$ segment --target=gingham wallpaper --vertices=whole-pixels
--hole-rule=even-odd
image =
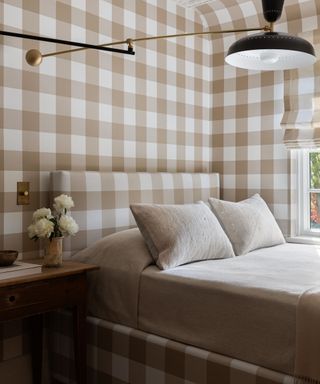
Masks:
[[[291,148],[311,148],[320,146],[320,59],[314,65],[286,72],[284,78],[284,114],[281,123],[282,127],[285,131],[284,140],[286,147]],[[314,46],[317,57],[320,57],[320,30],[316,30],[303,34]]]
[[[283,143],[283,131],[280,126],[284,110],[284,75],[283,71],[271,72],[260,72],[238,69],[224,64],[225,53],[232,42],[241,36],[231,34],[213,40],[214,51],[213,60],[213,171],[221,173],[222,198],[229,200],[241,200],[256,192],[260,193],[274,213],[277,220],[285,234],[290,234],[290,194],[291,172],[290,152],[285,147]],[[209,25],[218,25],[222,28],[245,28],[264,24],[260,1],[215,0],[198,8],[202,13]],[[285,0],[285,7],[281,20],[275,24],[275,30],[296,34],[319,29],[320,23],[320,2],[316,0],[299,1],[295,0]]]
[[[17,248],[29,258],[38,247],[28,239],[25,230],[29,223],[34,209],[47,204],[48,172],[54,169],[116,171],[174,171],[201,172],[216,171],[222,174],[222,198],[239,200],[259,191],[271,208],[285,233],[289,233],[290,207],[289,195],[290,171],[289,152],[283,147],[283,134],[280,123],[284,110],[283,99],[283,72],[259,73],[237,69],[224,65],[224,56],[228,47],[239,35],[231,34],[217,37],[211,41],[205,38],[173,39],[138,44],[135,57],[89,51],[48,58],[37,68],[29,67],[24,60],[26,49],[39,47],[42,52],[47,53],[65,47],[1,37],[0,74],[1,83],[0,144],[0,184],[2,197],[0,201],[0,248]],[[44,1],[2,0],[0,4],[1,29],[97,43],[139,36],[184,32],[212,28],[249,27],[263,24],[260,3],[255,1],[213,0],[194,9],[184,9],[170,0],[109,1],[103,0]],[[276,29],[292,33],[311,32],[319,28],[320,3],[316,0],[286,0],[284,13]],[[16,181],[31,181],[31,205],[23,207],[16,205]]]
[[[211,116],[212,96],[211,41],[205,38],[174,39],[140,43],[136,47],[136,56],[132,56],[89,51],[46,58],[40,66],[35,68],[25,64],[24,55],[29,48],[39,48],[44,54],[66,47],[6,37],[2,37],[0,61],[1,96],[0,131],[0,181],[1,189],[0,212],[0,248],[13,248],[25,253],[25,257],[34,256],[32,252],[37,246],[27,238],[26,229],[31,220],[33,210],[47,204],[47,195],[49,171],[58,169],[75,170],[124,171],[164,171],[209,172],[212,158],[212,120]],[[202,30],[201,18],[194,10],[186,10],[170,1],[141,0],[137,1],[73,0],[42,1],[38,0],[0,0],[1,29],[91,43],[99,43],[144,36]],[[16,181],[31,181],[31,205],[22,207],[16,205]]]
[[[283,72],[261,73],[249,72],[224,65],[224,53],[237,36],[232,34],[209,41],[205,38],[140,43],[135,57],[114,55],[89,51],[45,60],[39,68],[28,67],[23,58],[27,49],[40,47],[44,54],[64,47],[9,38],[0,38],[0,235],[0,248],[15,248],[29,256],[36,247],[27,237],[25,231],[30,222],[33,210],[48,203],[49,171],[56,169],[114,171],[152,171],[221,172],[222,198],[239,200],[259,191],[275,214],[284,232],[288,233],[290,214],[290,169],[289,153],[283,145],[283,133],[280,127],[283,110]],[[140,36],[200,30],[204,27],[224,28],[250,26],[263,23],[259,0],[213,0],[193,9],[185,10],[169,0],[109,0],[0,0],[0,21],[2,29],[95,43]],[[293,33],[310,32],[319,28],[320,2],[316,0],[285,0],[285,13],[276,28]],[[20,329],[8,332],[1,326],[0,360],[18,356],[25,347]],[[16,206],[16,181],[31,181],[31,206]]]

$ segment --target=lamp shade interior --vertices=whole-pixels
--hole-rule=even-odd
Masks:
[[[240,39],[231,45],[225,60],[229,64],[236,67],[255,70],[283,70],[304,67],[302,66],[313,65],[316,61],[315,53],[313,46],[306,40],[299,37],[295,37],[284,33],[268,32],[253,35]]]

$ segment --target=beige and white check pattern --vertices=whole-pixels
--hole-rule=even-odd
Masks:
[[[74,199],[75,207],[72,213],[80,227],[80,231],[75,237],[64,240],[64,247],[66,254],[83,248],[103,236],[136,225],[129,208],[129,204],[141,202],[178,204],[195,202],[199,200],[207,201],[210,196],[219,198],[219,175],[215,173],[211,174],[197,173],[155,173],[137,172],[133,173],[117,172],[98,172],[56,171],[51,173],[51,195],[55,196],[62,193],[70,194]],[[5,360],[28,352],[28,338],[21,330],[27,323],[16,322],[0,325],[0,362]]]
[[[191,173],[155,173],[137,172],[133,173],[115,172],[98,172],[56,171],[51,173],[51,188],[53,196],[65,193],[72,196],[75,204],[72,214],[79,225],[81,231],[74,237],[64,239],[64,250],[68,253],[82,249],[102,237],[114,232],[136,226],[136,224],[129,207],[133,203],[143,203],[175,204],[192,203],[200,200],[207,201],[210,196],[219,197],[219,174]]]
[[[0,77],[0,248],[14,248],[23,253],[24,257],[33,257],[39,246],[27,239],[26,230],[34,210],[48,204],[49,172],[57,169],[113,171],[219,172],[222,176],[222,195],[225,199],[239,200],[259,191],[271,208],[285,233],[289,233],[290,219],[290,162],[284,146],[280,124],[283,112],[283,74],[247,72],[224,65],[224,52],[239,35],[229,35],[221,39],[193,38],[140,44],[135,57],[112,55],[92,51],[46,59],[39,68],[28,67],[23,58],[27,49],[40,47],[44,53],[65,47],[1,37]],[[0,0],[0,19],[1,29],[93,43],[139,36],[191,31],[209,28],[253,26],[262,21],[259,1],[214,0],[193,10],[185,10],[168,0],[138,0],[42,1]],[[320,2],[316,0],[285,0],[286,8],[279,29],[292,33],[308,32],[319,29]],[[31,181],[31,205],[23,207],[16,205],[16,181]]]
[[[111,383],[123,384],[127,383],[134,384],[288,384],[294,384],[292,377],[244,362],[157,336],[134,329],[95,318],[89,317],[87,322],[88,342],[88,383],[100,384]],[[52,348],[49,352],[53,378],[67,384],[74,382],[74,367],[72,341],[72,324],[70,314],[63,312],[59,312],[51,316],[48,324],[49,344]]]
[[[315,148],[320,146],[320,58],[314,65],[297,70],[287,71],[285,74],[285,80],[284,99],[285,111],[281,123],[282,127],[285,131],[284,137],[284,141],[287,148]],[[320,55],[320,30],[316,30],[303,35],[303,37],[308,39],[314,46],[317,57]]]
[[[211,116],[212,96],[211,41],[207,38],[174,39],[140,43],[135,47],[136,55],[132,56],[93,51],[89,51],[46,58],[39,67],[30,67],[24,60],[25,52],[31,48],[39,48],[44,53],[65,49],[65,46],[2,37],[0,60],[0,184],[1,188],[0,211],[0,248],[18,249],[25,258],[34,256],[33,251],[39,249],[39,244],[29,241],[26,232],[34,210],[48,204],[49,172],[56,169],[139,172],[210,172],[212,157],[212,131]],[[91,43],[101,43],[135,37],[203,30],[201,19],[196,10],[187,10],[168,0],[111,1],[103,0],[77,1],[63,0],[44,1],[0,0],[0,29]],[[23,207],[16,205],[16,181],[31,181],[31,205]]]
[[[207,172],[213,169],[222,174],[222,198],[239,200],[259,191],[273,211],[284,232],[289,233],[289,181],[290,170],[288,154],[284,147],[280,123],[283,113],[283,72],[257,73],[233,68],[224,64],[224,56],[228,47],[240,35],[229,34],[215,39],[196,38],[166,40],[138,44],[135,57],[89,51],[45,59],[40,68],[31,68],[23,59],[26,49],[39,47],[44,53],[64,47],[6,37],[2,38],[0,86],[1,90],[0,181],[2,198],[0,202],[0,248],[16,248],[27,257],[40,248],[28,239],[25,230],[30,221],[33,210],[48,203],[48,172],[57,169],[112,171],[196,171]],[[207,28],[253,27],[262,23],[260,1],[213,0],[194,9],[184,9],[169,0],[113,1],[92,0],[87,2],[2,0],[0,16],[2,29],[95,43],[139,36],[192,31]],[[275,28],[297,34],[319,30],[320,6],[317,0],[286,0],[284,14]],[[31,181],[31,206],[21,207],[16,205],[16,183],[19,179]]]
[[[94,318],[89,318],[88,325],[88,382],[98,384],[108,382],[138,384],[189,384],[193,383],[204,384],[245,384],[252,383],[259,384],[292,383],[290,377],[250,364],[169,340],[133,329]],[[175,173],[127,173],[119,172],[109,173],[56,171],[51,174],[52,190],[54,194],[65,193],[71,194],[75,202],[73,215],[80,224],[81,232],[77,235],[80,239],[67,245],[69,250],[74,251],[87,245],[96,238],[134,225],[134,220],[128,207],[133,202],[165,203],[170,204],[188,203],[200,200],[206,201],[209,196],[219,196],[219,174]],[[52,348],[49,357],[53,377],[63,383],[72,383],[74,379],[74,367],[72,345],[70,337],[72,333],[70,318],[64,313],[52,315],[48,331]]]
[[[280,125],[284,110],[284,75],[283,71],[271,72],[260,72],[237,69],[224,64],[225,54],[229,46],[242,35],[228,34],[222,40],[219,36],[213,40],[213,170],[221,174],[221,195],[224,199],[234,201],[242,200],[257,192],[264,198],[273,212],[284,234],[290,234],[290,198],[291,170],[290,155],[283,142],[284,132]],[[261,1],[216,0],[198,8],[210,26],[218,25],[222,28],[245,28],[263,24],[263,19],[261,13]],[[316,0],[299,1],[295,0],[286,0],[283,15],[280,21],[275,24],[275,30],[298,34],[320,30],[320,2]]]

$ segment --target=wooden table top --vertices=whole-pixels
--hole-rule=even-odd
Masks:
[[[24,284],[30,282],[59,278],[82,273],[99,269],[97,265],[84,264],[79,262],[69,261],[63,261],[62,265],[58,267],[46,267],[42,266],[42,272],[23,276],[14,277],[6,279],[0,280],[0,288],[18,284]],[[32,263],[40,265],[44,264],[43,263],[43,259],[34,259],[30,260],[22,260],[27,263]]]

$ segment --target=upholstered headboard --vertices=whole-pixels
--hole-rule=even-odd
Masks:
[[[215,173],[208,174],[200,173],[142,173],[100,172],[53,171],[51,175],[51,189],[52,197],[65,193],[72,196],[75,206],[72,211],[72,215],[80,226],[80,232],[74,237],[65,239],[64,246],[66,253],[73,253],[88,246],[95,241],[108,234],[135,226],[135,222],[128,205],[139,202],[175,204],[190,203],[200,200],[207,201],[208,197],[219,197],[219,175]]]

